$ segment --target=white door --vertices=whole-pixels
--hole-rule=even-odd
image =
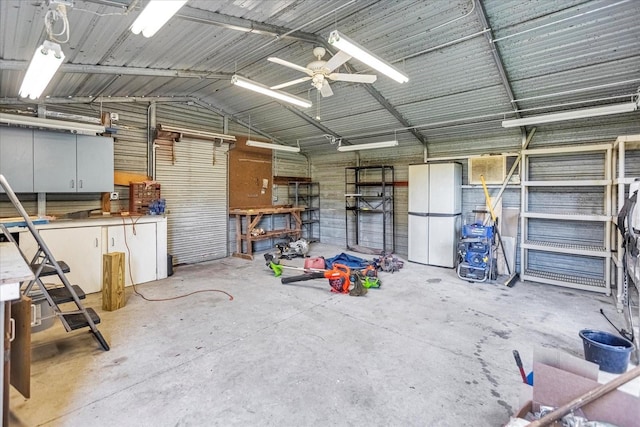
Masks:
[[[107,252],[121,252],[125,253],[125,285],[132,285],[132,280],[136,284],[157,280],[156,232],[156,223],[132,224],[128,221],[125,225],[111,226],[107,227]]]
[[[447,267],[451,268],[454,267],[457,247],[460,216],[429,216],[429,235],[428,244],[429,260],[428,264],[436,266]]]
[[[40,230],[40,235],[56,260],[66,262],[70,269],[66,276],[71,284],[80,286],[86,294],[100,292],[102,287],[102,268],[101,227],[82,227],[78,228],[50,229]],[[36,241],[29,232],[20,233],[20,240],[19,245],[29,260],[34,256],[37,249]],[[50,283],[61,284],[58,275],[41,277],[44,283]]]
[[[408,212],[421,213],[429,212],[429,164],[419,164],[417,165],[409,165],[408,172]]]
[[[425,264],[429,264],[429,247],[428,243],[429,227],[429,220],[427,216],[413,215],[409,213],[408,220],[408,260],[414,262]]]

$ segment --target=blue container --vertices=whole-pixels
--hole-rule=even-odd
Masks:
[[[626,372],[630,358],[630,355],[635,348],[634,344],[630,341],[622,337],[606,332],[586,329],[578,332],[583,341],[585,359],[598,364],[601,370],[612,373],[622,373]]]

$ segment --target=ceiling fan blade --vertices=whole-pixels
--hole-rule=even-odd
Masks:
[[[287,82],[277,85],[270,87],[270,88],[275,90],[294,85],[303,82],[310,80],[311,80],[311,77],[305,77],[298,79]]]
[[[357,74],[339,73],[332,73],[328,75],[329,79],[337,81],[343,81],[363,83],[372,83],[376,81],[377,77],[376,75]]]
[[[324,80],[323,83],[322,88],[321,86],[320,92],[323,97],[328,97],[333,95],[333,92],[327,80]]]
[[[344,52],[340,50],[325,64],[325,66],[329,72],[334,71],[332,70],[336,69],[350,59],[351,59],[351,56]]]
[[[313,71],[309,69],[290,62],[284,60],[276,57],[269,57],[268,60],[269,61],[288,67],[305,73],[309,75],[313,75]]]

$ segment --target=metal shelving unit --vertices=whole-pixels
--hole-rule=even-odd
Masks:
[[[602,293],[611,295],[611,241],[612,189],[612,143],[579,146],[532,149],[522,150],[522,156],[521,253],[521,279]],[[564,156],[573,156],[573,162],[581,155],[602,157],[601,177],[584,179],[573,175],[571,167],[566,169],[562,178],[544,179],[544,173],[532,174],[532,168],[539,160],[561,162]],[[554,203],[562,204],[561,194],[570,194],[575,191],[589,197],[593,194],[601,198],[601,204],[598,208],[578,206],[570,212],[558,205],[556,210],[543,206],[542,200],[559,200]],[[561,234],[553,231],[562,230],[580,230],[581,227],[601,231],[603,237],[601,241],[583,241],[580,232]],[[598,174],[596,170],[589,169],[585,173],[589,175]],[[580,196],[574,196],[573,200],[576,204]]]
[[[639,179],[638,177],[628,177],[626,174],[626,153],[627,149],[631,149],[636,150],[640,149],[640,135],[632,135],[628,136],[621,136],[617,138],[613,145],[613,150],[612,169],[617,172],[613,183],[616,188],[612,195],[612,203],[617,209],[613,215],[611,225],[612,231],[611,235],[612,241],[612,245],[615,249],[612,255],[612,263],[616,269],[615,276],[617,285],[616,302],[616,307],[620,312],[624,309],[626,299],[630,290],[628,284],[633,283],[640,295],[640,277],[639,264],[637,259],[633,262],[627,261],[628,281],[625,281],[624,273],[625,274],[622,255],[625,252],[622,246],[623,240],[617,227],[617,214],[622,208],[628,196],[629,188],[630,184]],[[640,346],[640,337],[635,344]],[[636,336],[640,335],[636,329]],[[640,317],[640,310],[637,315]]]
[[[301,213],[302,225],[302,233],[301,237],[310,242],[316,242],[320,241],[320,186],[318,182],[296,181],[290,181],[288,184],[288,195],[289,203],[295,206],[302,206],[306,209]]]
[[[347,249],[357,250],[358,246],[385,252],[395,252],[395,235],[394,212],[395,208],[394,193],[395,172],[393,166],[365,166],[361,167],[345,167],[345,235]]]

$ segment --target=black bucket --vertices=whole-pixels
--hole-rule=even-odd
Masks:
[[[173,257],[171,254],[167,254],[167,274],[168,276],[172,276],[174,274],[173,267]]]
[[[583,341],[585,359],[598,364],[601,370],[612,373],[621,373],[626,372],[630,358],[630,355],[635,348],[634,344],[630,341],[619,336],[606,332],[594,330],[583,330],[578,333]]]

